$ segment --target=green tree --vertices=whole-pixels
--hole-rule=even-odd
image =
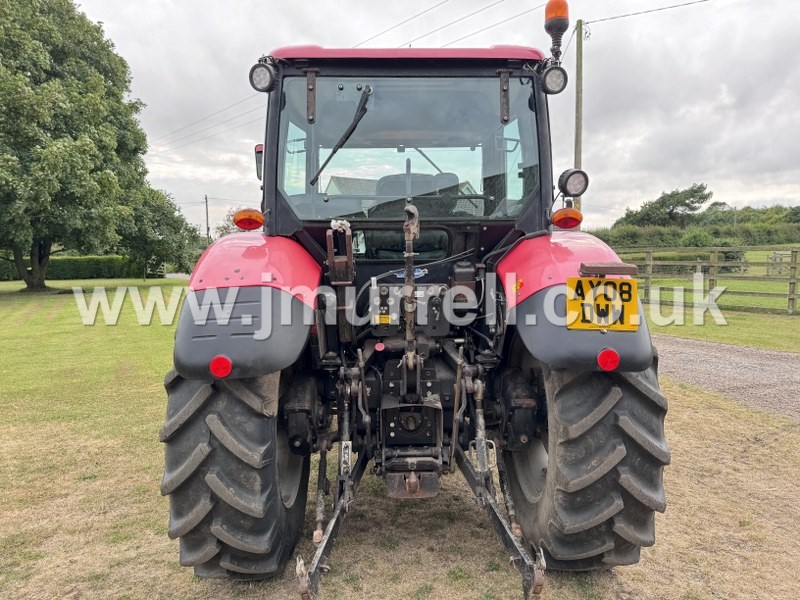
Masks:
[[[707,208],[697,215],[695,221],[699,226],[732,224],[734,221],[735,208],[724,202],[720,201],[715,201],[708,205]]]
[[[625,224],[639,226],[674,226],[685,227],[690,224],[695,216],[705,203],[712,197],[713,193],[707,190],[706,184],[694,184],[690,187],[685,189],[662,193],[660,197],[655,200],[645,202],[639,210],[626,209],[625,215],[615,222],[614,226]]]
[[[199,255],[197,249],[200,244],[200,234],[195,227],[188,224],[171,199],[165,192],[149,188],[138,190],[127,199],[126,216],[119,224],[117,231],[121,238],[117,250],[130,258],[143,275],[165,262],[172,262],[181,271],[190,271]]]
[[[233,220],[234,215],[243,207],[232,207],[226,213],[223,222],[216,226],[214,231],[216,240],[226,235],[243,231],[234,225]]]
[[[146,150],[146,138],[136,118],[143,105],[128,98],[130,79],[127,63],[115,51],[112,42],[105,38],[102,27],[88,20],[70,0],[0,0],[0,249],[5,249],[29,289],[44,289],[47,268],[51,254],[69,249],[81,252],[104,252],[119,243],[118,224],[134,219],[142,198],[151,193],[142,156]]]

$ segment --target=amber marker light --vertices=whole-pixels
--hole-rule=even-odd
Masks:
[[[257,229],[263,226],[265,222],[264,216],[259,210],[253,209],[241,209],[234,214],[233,221],[234,225],[240,229],[248,231]]]
[[[574,229],[580,225],[583,217],[580,211],[574,208],[566,207],[555,211],[552,216],[552,224],[562,229]]]

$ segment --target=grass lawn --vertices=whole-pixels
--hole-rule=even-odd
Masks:
[[[118,326],[82,326],[72,295],[17,295],[18,284],[0,284],[0,414],[0,498],[0,598],[250,599],[296,599],[292,565],[283,577],[266,583],[244,584],[194,580],[190,569],[179,567],[177,543],[167,538],[168,501],[158,494],[164,453],[157,434],[165,413],[165,395],[160,381],[171,364],[172,326],[138,326],[129,303]],[[719,396],[664,382],[671,405],[666,425],[674,459],[666,474],[668,513],[657,516],[657,546],[643,551],[640,565],[590,575],[549,573],[544,598],[564,600],[767,598],[796,598],[794,570],[800,556],[796,537],[800,488],[800,426],[792,421],[741,407]],[[446,477],[441,495],[429,501],[405,502],[386,499],[381,481],[368,473],[332,557],[332,572],[323,580],[323,598],[350,600],[368,598],[509,600],[521,597],[519,579],[485,515],[476,508],[460,476]],[[309,561],[313,551],[310,539],[313,515],[308,509],[305,535],[297,551]],[[760,318],[757,329],[785,330],[785,323],[772,316],[744,315],[747,319]],[[176,283],[162,280],[154,284],[172,287]],[[109,287],[139,283],[114,281]]]
[[[675,325],[657,326],[650,317],[651,307],[644,306],[651,332],[660,334],[768,349],[792,352],[800,352],[800,315],[773,315],[723,310],[723,314],[727,322],[725,325],[717,325],[707,313],[701,326],[693,324],[693,309],[684,309],[684,325]],[[662,307],[662,315],[672,315],[672,307]]]
[[[90,289],[96,287],[117,288],[115,287],[130,286],[148,287],[159,286],[165,287],[186,285],[187,280],[162,278],[143,280],[139,278],[132,278],[128,279],[96,279],[74,280],[49,280],[45,283],[50,289],[67,291],[75,287],[80,287]],[[0,285],[0,297],[18,294],[26,296],[24,283],[20,281],[2,281]],[[48,295],[44,293],[39,295]]]
[[[734,296],[724,293],[716,301],[727,323],[718,325],[709,313],[705,312],[702,324],[694,324],[694,310],[690,307],[683,309],[683,324],[663,325],[664,321],[657,316],[681,315],[681,309],[666,305],[659,307],[655,305],[644,306],[651,332],[689,338],[707,340],[782,351],[800,352],[800,314],[767,314],[737,311],[730,306],[745,306],[786,310],[787,299]],[[788,291],[788,283],[738,281],[719,279],[719,286],[729,286],[731,290],[778,292],[784,293]],[[702,301],[704,294],[695,298],[691,291],[691,282],[683,279],[660,279],[653,282],[662,287],[661,300],[670,301],[676,299],[671,288],[685,286],[684,302]]]

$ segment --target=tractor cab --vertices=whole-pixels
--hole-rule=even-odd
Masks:
[[[362,228],[364,223],[404,221],[406,205],[416,205],[421,220],[460,229],[457,225],[504,221],[493,234],[511,229],[520,219],[530,227],[543,226],[543,206],[553,199],[549,184],[542,188],[541,173],[549,171],[549,142],[546,135],[539,135],[538,112],[547,113],[543,95],[534,81],[535,66],[543,59],[535,49],[501,48],[472,53],[482,58],[467,58],[469,51],[398,50],[393,57],[376,58],[371,51],[342,51],[303,47],[276,50],[265,64],[278,73],[275,96],[281,99],[270,112],[269,148],[275,149],[266,159],[265,203],[275,205],[274,233],[288,236],[314,222],[345,219]],[[369,248],[371,258],[391,248]]]

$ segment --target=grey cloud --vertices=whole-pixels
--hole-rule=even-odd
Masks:
[[[665,191],[704,181],[716,192],[716,199],[733,203],[800,202],[797,140],[800,135],[800,39],[794,31],[798,13],[795,2],[778,0],[768,3],[770,15],[764,19],[765,3],[746,0],[713,0],[707,4],[591,25],[592,37],[585,45],[584,166],[593,181],[584,203],[589,224],[607,224],[632,207]],[[348,47],[434,4],[435,0],[408,0],[400,4],[361,0],[330,3],[284,3],[250,0],[211,1],[141,0],[137,3],[103,0],[81,0],[82,7],[91,19],[104,21],[107,32],[132,67],[133,93],[147,104],[141,120],[153,145],[150,163],[152,183],[173,193],[180,204],[208,196],[258,201],[258,183],[253,173],[252,146],[263,134],[263,121],[241,125],[260,116],[258,110],[177,143],[177,138],[262,105],[263,97],[255,97],[210,120],[160,141],[155,138],[253,94],[247,82],[247,70],[259,56],[279,46],[308,43]],[[575,40],[565,61],[573,83],[562,96],[550,99],[555,168],[568,168],[573,162]],[[457,47],[519,44],[550,48],[542,27],[543,11],[535,12],[457,43]],[[393,47],[488,4],[481,0],[454,0],[371,42],[367,45]],[[528,0],[505,0],[502,4],[414,43],[418,46],[437,46],[532,7]],[[670,0],[573,0],[570,4],[573,23],[579,17],[589,20],[671,4]],[[196,223],[204,221],[203,208],[187,205],[185,212]],[[211,207],[212,227],[228,208],[220,203]],[[229,128],[225,133],[182,147],[177,146]]]

